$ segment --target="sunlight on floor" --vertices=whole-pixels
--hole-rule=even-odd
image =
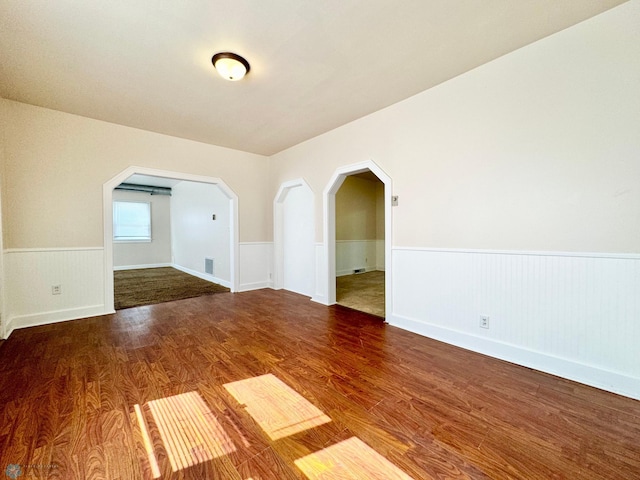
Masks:
[[[205,462],[228,454],[236,450],[233,443],[197,392],[191,392],[183,394],[152,401],[148,404],[166,450],[173,471],[175,472],[199,463]]]
[[[173,473],[231,454],[237,450],[235,445],[198,392],[193,391],[152,401],[142,405],[135,404],[131,417],[140,426],[139,447],[144,470],[155,479],[160,478],[163,467],[167,473],[167,460]],[[273,441],[331,422],[332,419],[271,373],[225,384],[225,388]],[[410,477],[358,438],[354,436],[295,460],[295,465],[309,480],[354,479],[412,480]],[[234,465],[229,464],[231,474],[237,473]],[[260,480],[255,475],[245,480]],[[244,438],[242,432],[238,430],[237,434]],[[244,439],[245,447],[249,448],[248,442]]]
[[[329,417],[272,374],[268,374],[223,385],[231,395],[241,404],[245,405],[246,410],[269,436],[273,441],[332,421]]]
[[[136,404],[134,408],[138,423],[140,427],[144,448],[148,458],[150,468],[154,479],[160,477],[160,472],[156,457],[153,451],[153,445],[150,438],[148,426],[141,409],[140,405]]]
[[[295,461],[296,466],[311,480],[342,479],[373,479],[396,480],[412,480],[411,478],[381,455],[356,437],[351,438],[325,448]]]

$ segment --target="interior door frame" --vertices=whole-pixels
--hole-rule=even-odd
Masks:
[[[385,248],[385,318],[390,318],[393,312],[392,277],[393,273],[392,266],[392,180],[372,159],[361,163],[344,166],[337,169],[328,183],[323,193],[324,221],[323,229],[324,239],[324,255],[326,259],[326,291],[325,304],[332,305],[336,303],[336,219],[335,196],[347,176],[370,171],[384,184],[385,222]]]
[[[137,174],[217,185],[224,194],[230,201],[230,289],[232,293],[238,291],[239,277],[239,264],[238,257],[239,245],[238,210],[238,197],[235,193],[224,181],[219,178],[134,166],[130,166],[103,184],[103,221],[104,243],[104,302],[105,309],[109,314],[114,312],[113,251],[113,192],[116,187],[132,175]]]

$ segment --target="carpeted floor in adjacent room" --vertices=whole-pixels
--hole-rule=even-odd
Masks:
[[[230,291],[228,288],[199,278],[170,267],[114,271],[114,293],[115,309],[117,310],[139,306],[148,305]]]
[[[372,314],[381,317],[385,317],[385,271],[373,271],[367,273],[342,276],[336,278],[336,300],[338,304],[360,311]]]

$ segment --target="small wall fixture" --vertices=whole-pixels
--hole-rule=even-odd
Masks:
[[[250,65],[244,58],[236,54],[228,52],[221,52],[215,54],[212,58],[212,63],[214,67],[221,76],[227,80],[234,81],[242,79],[250,70]]]

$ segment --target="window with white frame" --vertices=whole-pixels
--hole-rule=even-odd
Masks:
[[[150,203],[142,202],[113,201],[113,240],[119,242],[151,242],[151,208]]]

